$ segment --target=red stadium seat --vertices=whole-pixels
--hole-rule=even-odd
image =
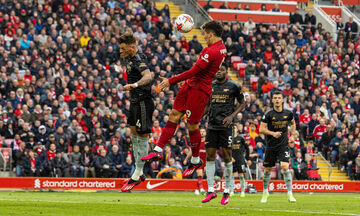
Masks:
[[[232,56],[231,59],[231,63],[241,63],[242,61],[240,56]]]
[[[240,77],[244,77],[245,75],[245,70],[246,64],[244,63],[238,63],[238,67],[239,75]]]

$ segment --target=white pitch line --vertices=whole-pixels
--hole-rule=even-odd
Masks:
[[[101,203],[110,204],[131,205],[153,206],[169,206],[173,207],[198,208],[219,209],[242,210],[246,210],[264,212],[268,211],[271,212],[281,212],[292,213],[313,214],[320,214],[335,215],[356,216],[360,216],[360,214],[348,213],[340,213],[320,212],[306,211],[288,210],[266,209],[241,208],[233,207],[222,207],[199,205],[183,205],[169,204],[157,203],[159,204],[153,203],[133,203],[115,202],[117,201],[111,202],[102,201]],[[63,203],[80,204],[93,203],[91,202],[69,201],[64,200],[60,201],[50,200],[28,200],[31,202],[38,202],[59,203]],[[0,198],[0,201],[20,201],[17,199],[8,199]]]

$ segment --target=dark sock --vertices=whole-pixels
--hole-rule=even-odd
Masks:
[[[192,157],[199,157],[199,152],[200,148],[201,136],[200,131],[199,129],[195,129],[197,130],[189,131],[189,132],[191,147],[192,153]]]
[[[178,124],[170,121],[169,120],[163,129],[162,133],[158,142],[157,145],[158,146],[162,149],[163,149],[166,144],[170,142],[169,141],[174,134]]]

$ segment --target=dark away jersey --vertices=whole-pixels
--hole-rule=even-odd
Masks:
[[[236,162],[244,163],[244,159],[249,160],[249,147],[246,143],[246,141],[244,137],[240,135],[239,135],[233,139],[232,153],[232,157],[234,158]]]
[[[141,74],[144,70],[148,69],[147,63],[147,59],[146,55],[143,54],[138,52],[136,55],[128,59],[127,64],[127,76],[128,74],[127,80],[129,84],[131,84],[135,83],[141,79],[142,78],[142,74]],[[132,102],[136,102],[141,101],[147,98],[151,98],[151,83],[148,83],[150,84],[144,86],[140,86],[130,91],[131,95],[130,101]]]
[[[209,129],[221,130],[226,129],[223,125],[224,118],[230,115],[234,112],[236,107],[235,104],[235,98],[239,102],[243,101],[244,98],[241,92],[241,87],[235,83],[229,80],[228,79],[225,83],[221,84],[214,82],[212,87],[213,89],[212,94],[210,99],[209,122]]]
[[[264,114],[262,118],[262,122],[267,123],[267,126],[268,130],[275,132],[282,132],[282,135],[278,138],[277,139],[274,137],[270,135],[266,135],[267,144],[267,148],[273,148],[281,146],[287,146],[288,144],[288,127],[294,119],[293,113],[290,111],[285,109],[284,108],[282,112],[277,112],[273,109],[271,109]]]

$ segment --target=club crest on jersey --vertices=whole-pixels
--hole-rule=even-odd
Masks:
[[[208,54],[203,55],[205,56],[201,56],[201,57],[204,61],[209,62],[208,57],[209,57]]]

